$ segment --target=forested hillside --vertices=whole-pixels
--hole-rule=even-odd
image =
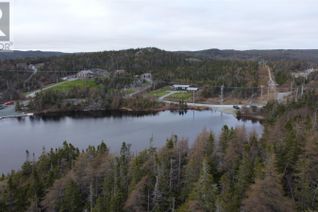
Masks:
[[[228,50],[210,49],[205,50],[195,51],[187,51],[181,52],[187,55],[195,56],[203,58],[216,59],[222,59],[245,60],[253,60],[257,61],[261,60],[272,61],[292,61],[296,60],[309,62],[317,64],[318,62],[318,50],[314,49],[300,50],[295,49],[291,49],[263,50],[247,50],[243,51],[235,50]]]
[[[209,60],[194,59],[182,54],[164,51],[154,48],[148,48],[144,49],[134,49],[118,51],[113,51],[93,53],[87,53],[71,54],[58,57],[27,59],[0,61],[0,94],[2,93],[3,99],[16,99],[22,96],[23,92],[35,90],[40,88],[50,83],[56,82],[63,77],[73,74],[85,69],[99,68],[104,69],[114,74],[118,70],[125,70],[125,75],[126,81],[133,81],[136,75],[144,73],[152,73],[155,84],[164,85],[175,83],[186,83],[200,85],[219,86],[223,84],[232,87],[256,87],[258,84],[258,63],[250,61],[237,61]],[[25,66],[30,64],[33,65],[41,64],[35,74]],[[119,87],[124,87],[124,84]]]
[[[11,60],[18,59],[35,58],[43,58],[57,56],[61,56],[65,54],[65,53],[60,52],[46,51],[21,51],[15,50],[11,52],[1,52],[0,55],[0,60]]]
[[[248,91],[244,88],[259,88],[264,76],[260,74],[261,66],[265,59],[257,56],[259,52],[249,51],[247,55],[254,55],[255,59],[251,60],[250,56],[242,57],[240,52],[233,52],[228,56],[223,57],[214,56],[214,51],[190,52],[173,52],[165,51],[154,48],[146,48],[142,49],[132,49],[117,51],[109,51],[90,53],[84,53],[68,54],[51,57],[45,57],[51,54],[43,55],[44,57],[26,58],[0,61],[0,98],[5,99],[19,99],[26,92],[38,89],[50,83],[54,83],[58,81],[63,77],[73,74],[85,69],[101,68],[113,73],[117,70],[125,70],[125,77],[128,81],[132,81],[136,75],[144,73],[152,73],[155,84],[164,85],[175,83],[187,83],[199,86],[206,86],[211,88],[223,85],[229,88],[228,92],[234,92],[236,87],[237,93],[243,93],[243,96],[250,96],[251,90]],[[283,60],[285,55],[284,51],[275,51],[274,59],[268,58],[267,63],[273,69],[273,73],[280,85],[289,81],[291,71],[302,71],[309,68],[316,67],[316,65],[303,57],[296,57],[289,60]],[[28,68],[31,64],[39,67],[36,73]],[[315,51],[300,51],[311,55],[315,55]],[[228,51],[217,51],[222,55]],[[290,54],[294,55],[295,50]],[[261,52],[265,54],[266,50]],[[266,54],[270,54],[269,50]]]
[[[247,82],[256,83],[255,73],[257,70],[258,64],[254,62],[228,61],[210,60],[194,60],[185,55],[161,50],[154,48],[147,48],[145,49],[134,49],[119,51],[111,51],[96,53],[87,53],[77,54],[54,58],[46,62],[43,71],[52,71],[57,70],[62,72],[75,71],[96,67],[105,69],[111,71],[122,69],[133,75],[151,72],[157,80],[172,82],[173,81],[197,83],[211,81],[216,84],[224,83],[232,85],[245,84]]]
[[[26,151],[26,161],[22,166],[21,170],[2,177],[0,183],[0,211],[36,211],[40,209],[46,211],[84,211],[85,209],[93,211],[223,211],[313,211],[318,210],[317,184],[318,174],[318,139],[316,118],[317,96],[308,93],[299,102],[292,102],[287,105],[272,103],[266,106],[267,117],[265,123],[265,133],[260,139],[253,134],[246,134],[244,129],[230,129],[225,125],[219,138],[215,136],[209,131],[204,130],[198,136],[193,145],[189,145],[188,141],[177,136],[173,136],[166,141],[166,145],[159,149],[152,147],[152,139],[148,148],[134,155],[130,150],[130,144],[123,143],[120,153],[114,155],[107,147],[107,142],[95,147],[89,146],[85,151],[81,151],[67,142],[59,149],[44,150],[38,161],[31,158],[30,153]]]

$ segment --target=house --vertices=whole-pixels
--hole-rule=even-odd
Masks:
[[[187,91],[191,91],[194,92],[200,90],[196,87],[189,87],[188,86]]]
[[[152,80],[152,74],[150,73],[144,73],[140,75],[140,78],[141,80],[151,82]]]
[[[119,70],[115,70],[114,74],[116,75],[116,76],[125,74],[127,72],[125,70],[121,69]]]
[[[78,72],[76,76],[78,77],[76,78],[83,79],[87,79],[92,78],[96,76],[94,72],[90,70],[83,70],[79,72]]]
[[[175,84],[173,86],[172,84],[172,89],[175,90],[185,90],[185,91],[191,86],[189,85]]]
[[[90,69],[97,77],[108,78],[110,78],[110,74],[107,70],[98,68],[93,68],[95,69]]]
[[[79,79],[85,79],[101,77],[102,78],[108,78],[110,77],[110,73],[107,70],[96,68],[93,69],[83,70],[77,73],[76,76]],[[66,77],[65,79],[69,78],[73,78],[72,74],[71,76]]]
[[[28,69],[33,71],[37,70],[36,69],[35,65],[31,64],[29,66],[28,64]]]
[[[295,78],[299,78],[302,77],[306,79],[307,79],[310,74],[314,72],[317,72],[318,70],[318,69],[316,69],[310,68],[312,69],[308,69],[304,71],[300,72],[294,72],[290,74]]]
[[[62,78],[63,81],[68,80],[77,79],[77,74],[73,75],[69,75]]]
[[[175,84],[176,85],[172,85],[172,89],[174,90],[178,90],[189,91],[194,92],[200,90],[196,87],[193,87],[189,85]]]

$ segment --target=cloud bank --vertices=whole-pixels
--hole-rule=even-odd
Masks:
[[[79,0],[13,0],[11,4],[11,32],[15,48],[25,50],[34,49],[64,51],[68,52],[114,50],[152,46],[168,50],[194,50],[211,48],[230,49],[276,49],[280,48],[289,49],[311,49],[318,48],[318,1],[313,0],[208,0]]]

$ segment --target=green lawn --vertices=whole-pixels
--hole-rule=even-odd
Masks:
[[[180,92],[173,94],[167,97],[166,99],[172,101],[181,101],[179,100],[187,101],[192,100],[192,94],[191,92],[181,91]]]
[[[67,81],[60,83],[59,84],[55,86],[50,89],[51,90],[62,92],[66,92],[70,90],[78,88],[78,89],[89,88],[93,88],[98,86],[98,85],[95,81],[95,80],[90,79],[88,80],[81,80]]]
[[[171,90],[169,86],[165,86],[165,87],[155,90],[149,92],[148,95],[159,98],[159,97],[163,96],[169,92]]]

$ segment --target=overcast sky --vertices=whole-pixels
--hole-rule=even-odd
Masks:
[[[112,50],[143,47],[156,47],[167,50],[195,50],[212,48],[229,49],[264,49],[293,48],[309,49],[318,48],[318,0],[11,0],[11,33],[15,49],[28,50],[32,49],[62,51],[70,52]]]

